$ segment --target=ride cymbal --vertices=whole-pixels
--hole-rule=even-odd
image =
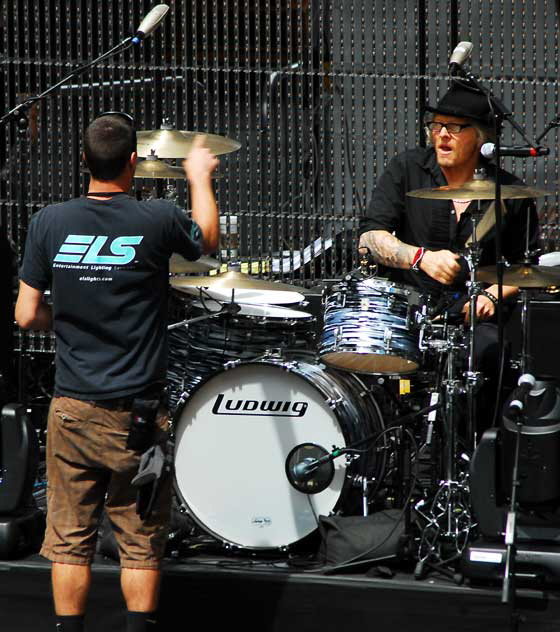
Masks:
[[[223,136],[192,131],[185,131],[169,129],[137,131],[137,153],[139,157],[147,157],[154,154],[160,158],[185,158],[188,154],[196,137],[204,136],[204,145],[215,155],[226,154],[238,150],[242,145],[237,141]]]
[[[419,198],[451,200],[493,200],[495,197],[495,182],[491,180],[486,179],[482,180],[472,180],[459,187],[445,186],[433,188],[419,189],[407,192],[407,196]],[[524,186],[526,185],[502,185],[501,190],[501,199],[537,198],[553,194],[555,192]]]
[[[504,271],[503,280],[503,285],[515,286],[523,288],[543,288],[560,285],[560,268],[523,264],[508,266]],[[487,283],[498,283],[497,272],[495,266],[487,266],[479,269],[476,274],[476,280]]]

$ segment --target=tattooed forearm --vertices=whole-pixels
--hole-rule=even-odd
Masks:
[[[407,269],[411,267],[414,256],[418,248],[402,242],[393,235],[387,231],[379,230],[372,230],[361,235],[359,245],[360,248],[367,247],[374,258],[377,262],[389,267]]]

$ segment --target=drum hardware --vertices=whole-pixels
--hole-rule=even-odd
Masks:
[[[167,326],[168,331],[182,327],[187,327],[195,323],[220,317],[225,315],[230,316],[236,314],[241,310],[241,306],[239,304],[235,303],[233,299],[234,291],[232,291],[232,298],[231,302],[222,304],[219,311],[206,313],[206,314],[196,317],[188,318],[173,324]]]
[[[139,157],[148,157],[152,155],[168,159],[176,159],[185,158],[190,151],[197,136],[202,136],[204,140],[204,145],[216,156],[236,151],[241,147],[241,143],[233,139],[218,135],[210,134],[203,132],[173,130],[169,124],[165,123],[158,130],[137,131],[137,153]]]
[[[470,508],[468,478],[466,467],[470,458],[465,454],[461,454],[461,459],[457,458],[459,450],[458,431],[458,412],[461,408],[458,399],[467,393],[467,387],[460,378],[466,376],[458,368],[460,356],[466,356],[469,348],[465,343],[462,327],[448,327],[445,344],[434,345],[438,352],[447,354],[447,373],[442,382],[442,391],[444,403],[443,428],[444,450],[444,477],[432,500],[421,499],[415,506],[416,511],[425,521],[420,540],[418,552],[418,562],[415,573],[416,578],[421,578],[427,568],[440,570],[460,558],[474,524]]]

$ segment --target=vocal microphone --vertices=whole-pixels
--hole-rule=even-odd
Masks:
[[[518,381],[518,385],[514,392],[511,400],[508,406],[508,413],[515,415],[521,413],[525,409],[526,403],[526,397],[535,386],[536,382],[535,377],[532,375],[527,373],[522,375],[521,375]]]
[[[462,66],[465,63],[472,53],[473,48],[473,44],[467,41],[462,41],[454,49],[449,62],[449,75],[454,76],[460,75],[463,73]]]
[[[169,6],[165,4],[159,4],[152,8],[148,14],[144,17],[132,39],[133,44],[138,44],[155,30],[155,29],[163,19],[169,10]]]
[[[550,149],[545,147],[537,146],[538,147],[522,146],[500,146],[500,156],[525,157],[537,157],[549,155]],[[480,151],[481,155],[485,158],[490,159],[494,158],[496,154],[496,144],[489,142],[482,145]]]

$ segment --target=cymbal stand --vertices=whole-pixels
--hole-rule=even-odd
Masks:
[[[188,326],[197,322],[221,317],[225,315],[228,316],[237,314],[241,310],[241,306],[234,301],[235,290],[232,289],[232,299],[226,303],[223,303],[220,310],[215,312],[204,314],[200,316],[192,318],[188,318],[167,326],[168,331],[179,328],[184,326],[188,327]],[[203,294],[203,290],[201,290],[201,295]]]
[[[469,266],[470,278],[467,284],[469,301],[469,330],[470,334],[469,341],[468,367],[465,374],[468,412],[467,421],[467,446],[474,451],[476,444],[476,407],[477,393],[483,381],[483,375],[476,370],[475,343],[477,316],[476,306],[478,297],[485,294],[482,284],[476,280],[476,273],[479,265],[481,249],[477,240],[476,229],[482,214],[481,203],[478,199],[476,212],[471,212],[471,241],[464,256]],[[476,170],[473,179],[485,179],[485,174],[484,170]]]
[[[446,375],[442,382],[444,401],[443,429],[444,447],[444,478],[430,503],[423,499],[415,505],[416,513],[426,521],[420,539],[415,577],[420,580],[431,569],[453,577],[459,581],[447,567],[460,558],[474,523],[470,509],[467,475],[468,469],[468,457],[461,460],[457,459],[458,447],[458,413],[461,408],[459,398],[467,392],[461,378],[463,374],[460,370],[460,360],[467,350],[464,340],[462,327],[445,327],[445,341],[427,341],[426,346],[448,355]]]

